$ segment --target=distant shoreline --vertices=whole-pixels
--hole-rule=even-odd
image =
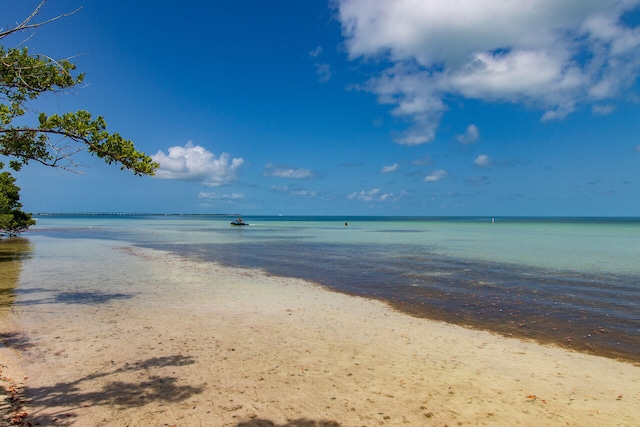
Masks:
[[[249,215],[237,213],[159,213],[137,212],[40,212],[32,215],[38,216],[61,217],[69,216],[110,217],[142,216],[157,217],[177,216],[186,217],[192,216],[197,217],[236,217],[241,216],[245,218],[260,219],[298,220],[336,221],[340,222],[346,220],[353,222],[362,221],[379,221],[384,220],[393,221],[394,219],[424,221],[463,221],[497,223],[540,222],[544,223],[553,222],[565,223],[570,222],[606,222],[610,221],[633,222],[640,222],[640,216],[543,216],[493,216],[483,215],[449,216],[391,215],[262,215]]]

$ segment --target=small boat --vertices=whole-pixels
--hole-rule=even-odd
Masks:
[[[241,217],[230,223],[233,226],[246,226],[250,224],[244,222]]]

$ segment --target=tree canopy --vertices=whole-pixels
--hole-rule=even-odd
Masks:
[[[10,236],[14,236],[25,230],[30,226],[35,224],[35,220],[31,219],[31,214],[21,211],[22,205],[20,202],[19,189],[15,184],[15,178],[8,172],[2,172],[0,175],[0,234],[5,234]]]
[[[153,175],[158,165],[148,156],[136,150],[132,141],[123,138],[117,133],[108,133],[104,118],[100,116],[93,118],[89,112],[82,110],[61,115],[39,112],[32,125],[13,125],[15,119],[24,115],[28,110],[27,103],[46,93],[59,93],[83,82],[85,74],[75,73],[76,65],[66,60],[55,60],[43,55],[31,55],[27,47],[10,47],[0,46],[0,146],[0,154],[10,159],[9,166],[16,171],[31,160],[45,165],[67,169],[74,169],[78,164],[72,159],[72,155],[84,149],[105,160],[108,164],[119,163],[122,169],[130,169],[137,175]],[[0,41],[11,34],[36,28],[58,18],[38,23],[33,21],[44,4],[44,0],[31,15],[21,23],[10,29],[0,31]]]
[[[83,82],[84,74],[76,72],[76,65],[67,60],[55,60],[46,56],[30,53],[28,47],[6,47],[0,44],[0,156],[7,158],[10,169],[17,171],[30,162],[67,170],[74,170],[80,165],[72,156],[85,150],[111,164],[115,163],[139,176],[153,175],[158,166],[150,157],[136,149],[133,142],[124,138],[117,133],[110,133],[102,116],[93,117],[88,111],[82,110],[60,114],[49,114],[33,110],[29,103],[44,94],[59,94]],[[35,18],[46,2],[45,0],[23,21],[12,28],[0,30],[0,43],[11,34],[34,29],[70,14],[61,15],[47,21],[35,22]],[[0,198],[5,189],[0,186]],[[5,166],[0,161],[0,170]]]

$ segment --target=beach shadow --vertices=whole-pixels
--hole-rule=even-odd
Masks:
[[[58,383],[54,385],[34,388],[27,388],[25,392],[31,407],[40,408],[29,414],[25,421],[33,425],[71,425],[75,416],[73,410],[81,407],[104,406],[116,406],[124,408],[139,407],[153,403],[160,404],[181,402],[203,392],[206,386],[180,385],[178,377],[170,376],[151,375],[142,381],[134,382],[128,382],[116,380],[104,383],[99,390],[91,391],[82,391],[93,388],[86,385],[88,382],[127,372],[145,370],[149,368],[178,367],[196,363],[195,358],[179,355],[163,357],[156,357],[128,364],[123,367],[98,371],[73,381]],[[55,413],[42,413],[42,411],[59,406],[65,410]]]
[[[25,334],[20,333],[16,332],[6,332],[4,333],[0,333],[0,343],[8,348],[13,348],[21,351],[29,348],[33,346],[33,344],[28,338]]]
[[[75,292],[58,292],[53,295],[37,299],[33,299],[21,300],[14,303],[17,305],[24,306],[28,306],[46,304],[69,304],[92,305],[99,305],[108,303],[112,301],[126,300],[134,297],[136,294],[118,293],[111,293],[99,291],[79,291]],[[23,295],[34,294],[44,292],[54,292],[53,290],[40,289],[20,290],[16,293]]]
[[[132,298],[133,294],[115,293],[106,293],[98,291],[90,292],[84,291],[86,292],[66,292],[58,293],[54,298],[55,302],[67,304],[87,304],[91,305],[98,304],[104,304],[116,300],[123,300]]]
[[[290,421],[284,424],[277,424],[270,420],[257,418],[252,420],[241,422],[236,425],[236,427],[340,427],[340,424],[336,422],[324,420],[320,420],[300,419]]]

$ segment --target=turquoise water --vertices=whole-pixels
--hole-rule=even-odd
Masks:
[[[597,353],[640,361],[640,218],[494,218],[485,218],[331,217],[245,217],[250,226],[230,227],[232,217],[199,215],[183,216],[42,216],[25,237],[41,235],[62,239],[92,238],[123,240],[135,245],[172,251],[183,256],[235,266],[260,268],[272,274],[298,277],[314,281],[338,291],[382,299],[411,314],[490,329],[504,334],[547,341]]]

